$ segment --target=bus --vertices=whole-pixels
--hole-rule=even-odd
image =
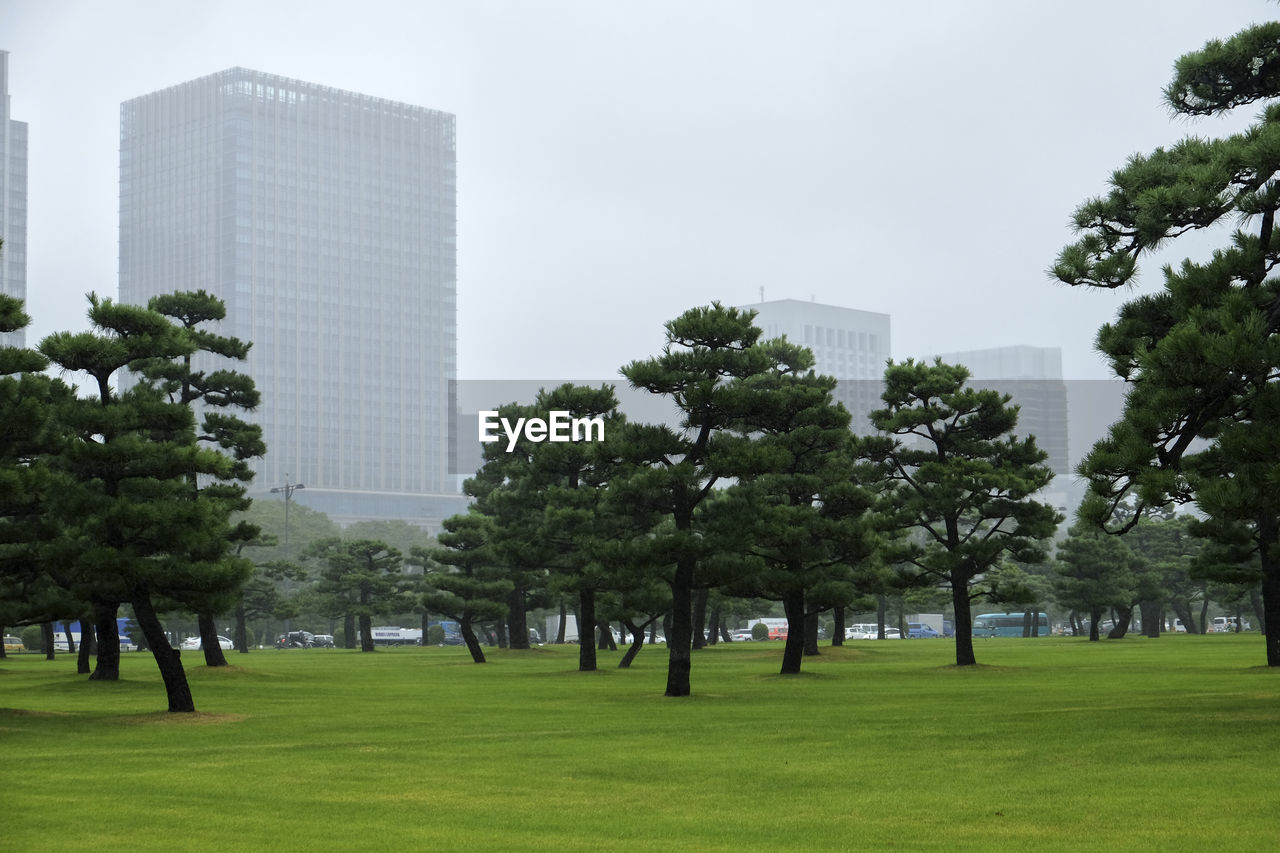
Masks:
[[[1025,614],[1021,612],[1015,613],[987,613],[976,616],[973,622],[972,637],[1024,637]],[[1042,612],[1035,615],[1038,622],[1038,636],[1047,637],[1051,633],[1048,615]]]

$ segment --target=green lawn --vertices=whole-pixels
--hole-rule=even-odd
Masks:
[[[956,669],[949,641],[862,641],[806,660],[801,677],[779,677],[780,643],[740,643],[695,653],[692,698],[664,699],[666,648],[645,649],[630,671],[611,670],[618,656],[601,652],[602,672],[576,673],[576,647],[490,653],[490,664],[473,665],[462,649],[261,651],[232,657],[233,668],[207,670],[198,654],[185,654],[199,714],[166,715],[163,689],[149,654],[125,654],[120,684],[91,683],[74,673],[74,659],[21,655],[0,662],[0,850],[729,850],[1180,849],[1205,843],[1249,850],[1273,849],[1280,839],[1280,675],[1263,667],[1262,638],[1254,634],[1090,643],[1070,638],[978,641],[979,668]]]

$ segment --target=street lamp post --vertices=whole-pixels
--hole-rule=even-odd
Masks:
[[[290,484],[289,479],[290,474],[286,473],[286,482],[284,486],[271,488],[269,493],[283,493],[284,497],[285,507],[284,538],[284,546],[287,552],[289,541],[289,506],[291,498],[295,491],[305,488],[304,483]]]

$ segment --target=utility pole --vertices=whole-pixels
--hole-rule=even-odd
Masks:
[[[286,482],[284,486],[271,488],[269,493],[283,493],[284,497],[285,507],[284,538],[284,546],[287,552],[289,542],[289,506],[291,498],[294,492],[305,487],[303,483],[290,484],[289,479],[290,475],[286,472]]]

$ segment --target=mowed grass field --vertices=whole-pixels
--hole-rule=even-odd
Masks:
[[[666,647],[646,648],[629,671],[615,670],[618,654],[602,652],[597,673],[577,673],[576,647],[549,647],[523,652],[492,650],[490,664],[473,665],[462,649],[298,650],[229,654],[233,667],[208,670],[197,652],[184,655],[199,714],[171,716],[150,654],[125,654],[119,684],[89,683],[67,655],[52,663],[30,653],[0,661],[0,850],[724,850],[1153,850],[1209,845],[1250,851],[1280,845],[1280,673],[1266,670],[1259,635],[1239,636],[1174,636],[1095,643],[1069,638],[980,640],[978,668],[956,669],[950,641],[860,641],[807,660],[799,677],[779,677],[780,643],[741,643],[695,652],[692,698],[664,699]]]

